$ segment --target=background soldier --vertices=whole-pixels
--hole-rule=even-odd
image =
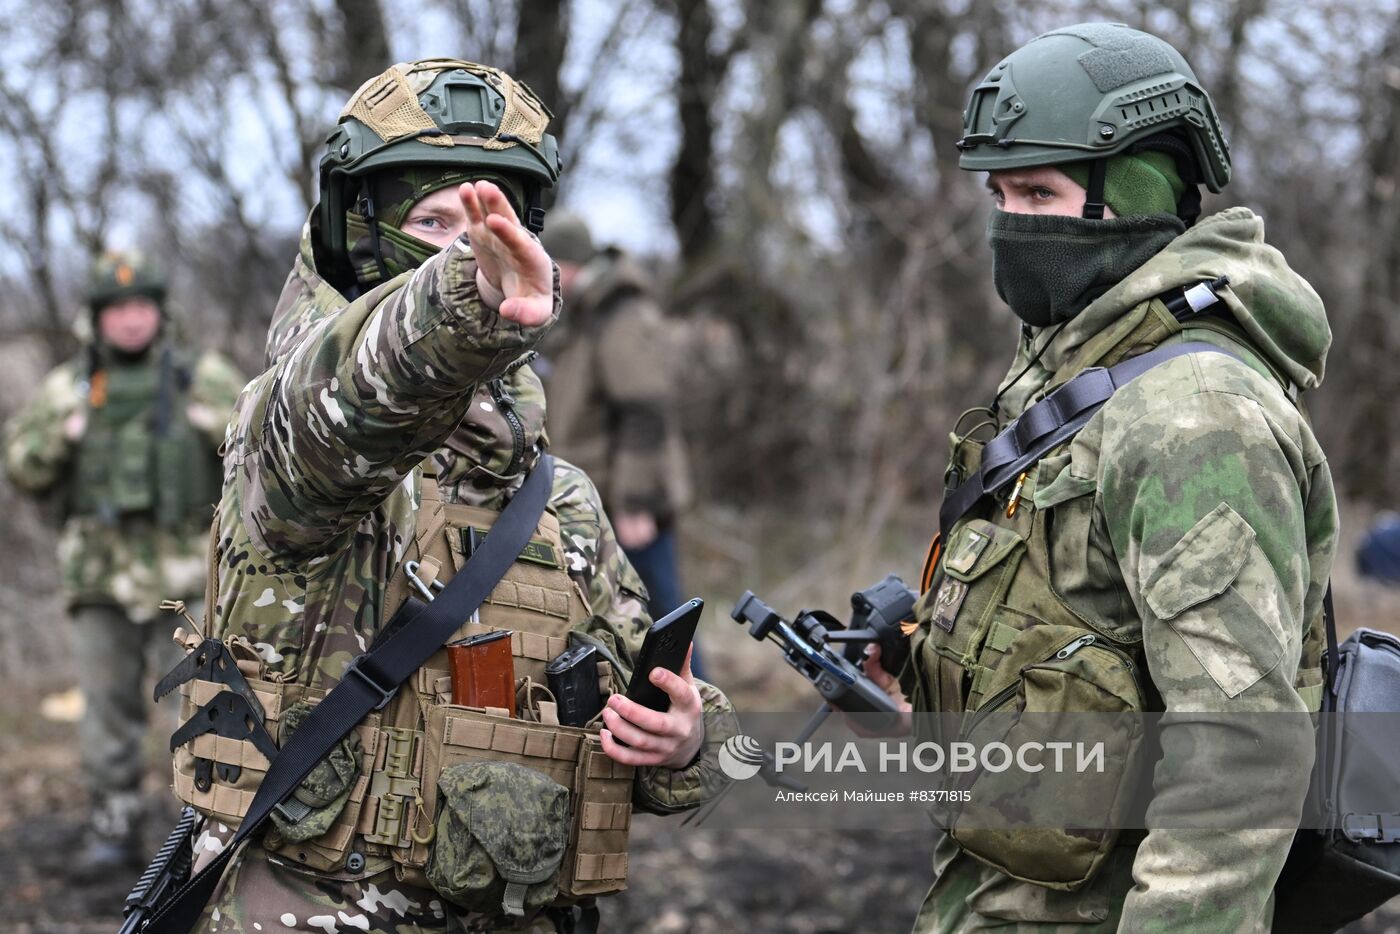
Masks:
[[[64,522],[59,548],[65,599],[76,622],[75,655],[86,708],[79,725],[83,777],[91,792],[91,820],[84,847],[70,864],[77,876],[88,877],[143,864],[140,842],[142,747],[146,715],[143,680],[147,670],[164,671],[178,656],[167,625],[155,622],[162,599],[202,600],[211,508],[218,498],[220,470],[217,454],[227,418],[244,380],[228,362],[215,353],[195,354],[179,343],[164,306],[166,283],[155,266],[137,253],[111,253],[97,261],[88,290],[93,338],[78,356],[54,369],[8,427],[5,452],[7,473],[18,488],[53,499]]]
[[[658,303],[650,276],[618,247],[596,248],[586,222],[576,214],[558,213],[549,218],[541,242],[558,265],[567,314],[544,343],[546,387],[550,395],[549,435],[552,448],[578,465],[597,483],[621,544],[648,589],[650,613],[657,618],[682,603],[674,523],[690,499],[689,471],[674,411],[680,363],[675,338]]]
[[[459,519],[472,509],[487,526],[517,491],[542,453],[545,406],[539,380],[521,360],[553,321],[560,303],[552,263],[517,217],[537,218],[540,190],[553,185],[559,167],[547,113],[529,90],[495,68],[437,58],[395,66],[362,86],[346,108],[322,159],[320,199],[277,308],[267,344],[272,367],[248,385],[234,414],[212,571],[217,601],[209,619],[214,635],[256,649],[261,685],[283,697],[282,742],[289,736],[289,713],[336,685],[411,590],[450,578],[475,529]],[[310,775],[296,795],[316,801],[309,817],[286,821],[237,855],[204,918],[229,931],[317,929],[323,918],[362,930],[573,929],[572,901],[543,894],[517,918],[504,917],[502,896],[448,899],[427,884],[463,849],[462,875],[493,877],[466,834],[440,833],[425,874],[420,850],[439,824],[418,827],[424,797],[462,795],[460,806],[501,833],[472,825],[482,840],[541,841],[567,829],[554,817],[521,831],[541,809],[541,794],[502,778],[479,792],[441,778],[426,792],[417,762],[442,762],[445,737],[424,727],[442,672],[425,666]],[[559,460],[541,529],[547,568],[519,560],[479,615],[482,625],[512,629],[538,644],[591,644],[625,677],[649,623],[638,579],[617,544],[595,488],[582,470]],[[730,710],[722,694],[684,671],[652,677],[673,699],[669,713],[640,709],[615,692],[603,714],[602,749],[613,762],[637,767],[636,777],[588,817],[607,851],[591,861],[585,891],[606,893],[626,862],[626,802],[661,814],[698,805],[719,791],[718,749],[729,733],[700,715]],[[176,793],[215,818],[195,847],[202,859],[218,852],[243,813],[226,811],[258,786],[250,772],[201,792],[188,781],[189,754],[182,748],[176,758]],[[516,854],[537,890],[573,867],[535,873],[548,854],[544,844]],[[408,736],[420,755],[360,757]],[[579,749],[578,735],[566,732],[545,745]],[[587,777],[600,780],[617,769],[595,759]]]
[[[1025,324],[1019,350],[994,402],[974,420],[1002,426],[1086,367],[1111,365],[1157,346],[1204,340],[1230,353],[1193,353],[1161,363],[1119,389],[1076,436],[1030,467],[999,497],[986,497],[951,527],[917,614],[920,624],[902,680],[916,710],[983,710],[1017,689],[1024,668],[1071,667],[1080,690],[1049,689],[1039,702],[1058,710],[1167,711],[1155,766],[1146,833],[996,833],[938,843],[936,877],[916,924],[917,931],[978,931],[990,926],[1035,930],[1264,931],[1270,926],[1273,890],[1293,838],[1292,829],[1176,829],[1208,805],[1218,815],[1247,814],[1262,802],[1296,819],[1308,786],[1313,736],[1304,718],[1212,718],[1191,715],[1317,711],[1321,697],[1322,602],[1336,546],[1337,506],[1325,458],[1294,396],[1319,384],[1331,335],[1319,297],[1263,239],[1263,222],[1246,208],[1232,208],[1198,221],[1200,182],[1217,192],[1229,179],[1229,156],[1209,98],[1178,51],[1153,36],[1119,25],[1085,24],[1041,35],[994,67],[968,103],[960,167],[984,172],[996,207],[988,225],[996,290]],[[987,432],[955,433],[948,492],[977,469]],[[1181,290],[1208,282],[1215,299],[1185,304]],[[1135,789],[1140,777],[1120,764],[1126,788]]]

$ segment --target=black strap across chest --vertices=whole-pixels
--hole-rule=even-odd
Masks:
[[[193,928],[215,888],[224,869],[243,842],[262,826],[277,804],[289,796],[317,763],[368,714],[387,705],[397,690],[477,610],[528,544],[550,499],[553,483],[553,460],[544,454],[468,560],[430,604],[409,598],[398,610],[367,653],[353,660],[334,689],[313,710],[275,756],[237,832],[217,857],[171,897],[143,930],[144,934],[186,934]]]
[[[987,443],[983,449],[980,469],[945,495],[939,514],[940,538],[946,543],[952,527],[986,497],[994,495],[1012,483],[1021,474],[1055,448],[1072,438],[1120,388],[1152,368],[1169,360],[1194,353],[1219,353],[1234,357],[1230,350],[1205,342],[1188,342],[1160,347],[1109,367],[1093,367],[1082,371],[1026,410]]]

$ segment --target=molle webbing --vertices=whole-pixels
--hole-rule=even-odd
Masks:
[[[408,600],[366,654],[359,656],[347,667],[340,683],[314,708],[272,762],[240,826],[225,848],[202,870],[174,895],[144,930],[149,934],[185,934],[192,928],[217,885],[225,867],[246,839],[263,826],[276,805],[286,798],[339,741],[372,712],[386,706],[400,686],[458,629],[462,620],[472,615],[526,547],[550,498],[553,485],[553,459],[544,455],[464,568],[430,604]]]

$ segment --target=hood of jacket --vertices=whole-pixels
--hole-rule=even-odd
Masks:
[[[539,378],[528,365],[521,364],[500,380],[500,386],[479,385],[470,409],[433,458],[445,496],[488,506],[501,491],[515,488],[534,463],[541,448],[546,446],[544,393]],[[265,348],[265,364],[270,367],[294,349],[312,327],[348,306],[352,302],[317,273],[308,223],[303,229],[299,251],[276,305]],[[353,300],[377,305],[387,300],[412,274],[406,272]]]
[[[1030,341],[1023,341],[1004,387],[1040,352],[1040,360],[1007,397],[1013,414],[1095,338],[1137,306],[1171,289],[1228,276],[1230,286],[1220,295],[1232,320],[1248,335],[1254,347],[1302,391],[1320,386],[1331,336],[1322,301],[1309,283],[1289,267],[1281,252],[1264,242],[1264,221],[1247,208],[1237,207],[1203,218],[1063,326],[1032,329]]]

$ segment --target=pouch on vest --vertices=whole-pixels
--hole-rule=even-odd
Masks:
[[[443,812],[452,807],[447,795],[466,786],[445,786],[444,778],[463,765],[507,763],[535,773],[564,790],[568,804],[558,825],[566,844],[557,881],[558,894],[567,897],[612,893],[625,888],[634,768],[613,762],[601,751],[598,720],[583,728],[513,719],[496,713],[449,705],[433,705],[427,711],[421,781],[423,792],[412,826],[413,847],[394,851],[402,879],[412,881],[421,867],[426,870],[424,881],[436,888],[431,865],[444,859],[436,854],[443,843]]]
[[[365,799],[378,736],[379,713],[372,714],[358,727],[307,778],[292,797],[305,803],[320,802],[317,791],[328,793],[351,760],[355,765],[348,787],[297,822],[288,822],[281,814],[274,817],[277,827],[266,836],[266,845],[290,861],[320,871],[338,871],[344,866]],[[237,827],[244,818],[270,764],[250,741],[230,739],[207,733],[174,750],[172,789],[179,800],[229,827]],[[246,678],[264,711],[267,731],[284,742],[296,726],[283,726],[284,717],[298,723],[325,692],[306,689],[299,684]],[[182,722],[227,687],[222,683],[194,679],[180,686]],[[213,763],[209,784],[200,788],[200,759]],[[230,780],[228,766],[236,768]]]
[[[438,778],[440,800],[435,843],[425,871],[433,888],[455,904],[482,913],[519,916],[552,902],[558,894],[559,875],[567,843],[569,790],[538,771],[513,762],[464,762],[445,768]]]
[[[1102,745],[1102,769],[1044,768],[1029,782],[1020,767],[953,773],[951,787],[968,792],[966,803],[943,817],[950,835],[968,854],[1016,879],[1057,890],[1073,891],[1085,885],[1098,871],[1115,844],[1125,817],[1136,804],[1133,793],[1142,786],[1143,698],[1132,659],[1104,637],[1072,626],[1042,625],[1017,632],[991,680],[987,700],[965,719],[960,738],[985,751],[991,743],[1002,743],[1012,751],[1049,741]],[[1073,802],[1065,827],[1025,826],[1025,818],[1052,820],[1066,812]]]
[[[910,646],[915,678],[913,702],[915,709],[957,713],[978,694],[977,662],[988,633],[993,629],[1026,545],[1020,532],[982,519],[972,519],[955,529],[944,549],[933,587],[922,595],[915,608],[916,618],[930,621],[915,634]],[[920,740],[941,741],[940,737],[920,736]]]
[[[284,840],[294,844],[320,837],[329,831],[343,811],[361,771],[362,744],[358,733],[352,731],[303,779],[293,794],[295,800],[311,810],[293,821],[277,810],[270,816]],[[281,718],[281,735],[278,744],[284,747],[314,707],[310,704],[300,701],[284,711]]]

